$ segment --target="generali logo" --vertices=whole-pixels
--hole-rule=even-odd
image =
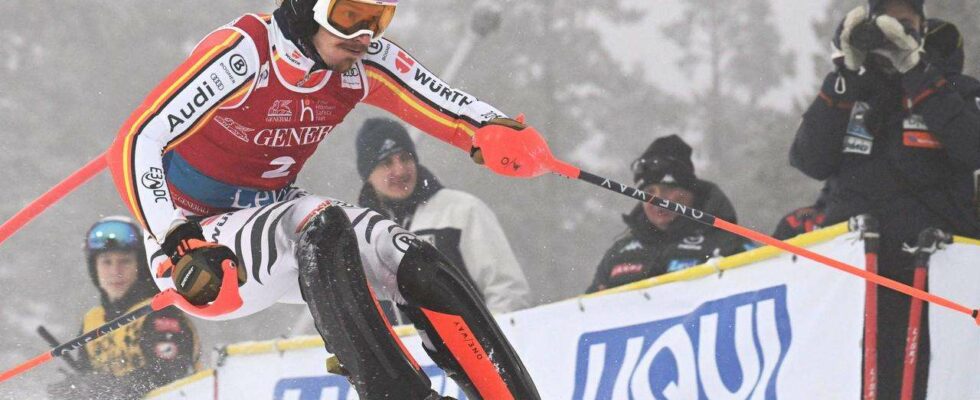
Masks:
[[[287,122],[292,119],[293,113],[290,106],[293,100],[274,100],[267,113],[266,122]]]

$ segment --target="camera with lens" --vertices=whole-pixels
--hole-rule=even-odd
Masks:
[[[877,49],[886,48],[892,45],[876,22],[878,15],[871,15],[870,17],[853,28],[850,38],[850,42],[851,46],[858,50],[867,52]],[[921,40],[921,34],[909,21],[901,20],[900,22],[904,29],[905,33],[911,35],[918,40]]]
[[[869,51],[883,47],[887,41],[885,35],[875,21],[874,15],[853,28],[849,42],[853,48],[863,51]]]

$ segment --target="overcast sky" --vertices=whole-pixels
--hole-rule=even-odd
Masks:
[[[682,74],[675,62],[681,54],[674,45],[666,40],[659,27],[679,18],[682,8],[679,0],[623,0],[628,7],[647,10],[644,20],[639,23],[626,26],[607,26],[604,38],[607,46],[620,63],[630,66],[639,63],[644,66],[647,78],[664,90],[683,96],[689,96],[691,92],[690,79]],[[765,104],[788,110],[794,99],[802,94],[810,94],[817,83],[810,54],[825,50],[830,44],[818,43],[811,26],[811,21],[822,16],[828,0],[772,0],[773,11],[777,19],[784,47],[795,50],[797,59],[797,77],[792,81],[786,82],[782,89],[765,100]],[[639,38],[643,38],[643,46],[634,45]]]

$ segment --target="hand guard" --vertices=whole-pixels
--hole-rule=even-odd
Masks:
[[[865,61],[867,56],[867,52],[856,47],[852,43],[852,34],[856,28],[866,20],[868,15],[867,10],[860,6],[850,10],[842,23],[842,27],[839,39],[839,47],[833,56],[835,64],[842,66],[851,71],[857,71],[861,68]]]
[[[494,119],[476,131],[473,139],[475,148],[474,155],[475,161],[481,163],[494,172],[505,176],[521,178],[532,178],[554,171],[567,176],[577,176],[578,171],[572,167],[557,161],[553,156],[547,144],[538,132],[532,127],[524,125],[523,116],[519,116],[516,120],[502,118]]]
[[[242,286],[247,280],[247,274],[234,252],[227,247],[219,244],[205,241],[201,227],[196,222],[185,222],[170,231],[161,247],[170,260],[161,265],[156,273],[158,277],[172,276],[176,290],[193,305],[204,305],[215,300],[220,289],[223,275],[222,264],[225,260],[231,260],[235,265],[238,272],[238,285]]]
[[[873,52],[886,58],[899,73],[904,74],[915,67],[920,63],[923,50],[923,41],[920,36],[913,31],[907,29],[896,19],[887,15],[882,15],[875,19],[876,23],[884,34],[888,42],[886,47],[874,50]]]
[[[482,127],[477,130],[477,137],[479,132],[488,126],[494,125],[501,126],[513,129],[515,131],[520,131],[527,127],[524,122],[524,114],[519,114],[516,120],[502,117],[494,118],[486,122]],[[482,150],[474,144],[470,152],[471,157],[476,164],[484,165],[485,161],[483,155]]]

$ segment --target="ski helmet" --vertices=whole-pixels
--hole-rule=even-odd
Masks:
[[[140,279],[146,278],[150,278],[141,229],[132,219],[122,216],[110,216],[102,219],[91,226],[86,235],[84,248],[90,276],[95,286],[99,287],[96,269],[96,257],[100,254],[107,251],[131,251],[136,254],[139,270]]]
[[[925,19],[924,4],[925,0],[869,0],[869,9],[872,14],[880,14],[883,10],[884,6],[889,2],[900,1],[904,2],[908,4],[921,16]]]

